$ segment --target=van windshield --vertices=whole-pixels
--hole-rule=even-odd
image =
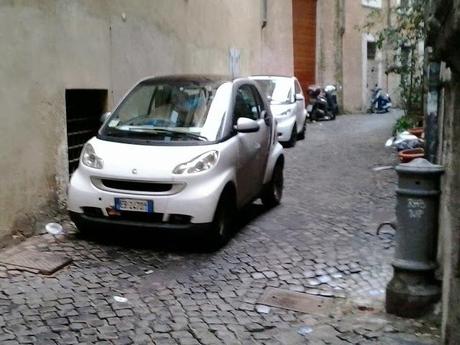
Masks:
[[[108,137],[115,137],[119,138],[169,142],[188,141],[216,141],[225,111],[213,105],[216,99],[224,96],[218,93],[219,84],[214,82],[196,82],[188,80],[186,81],[173,81],[161,82],[149,81],[141,83],[132,90],[108,120],[101,130],[101,135]]]

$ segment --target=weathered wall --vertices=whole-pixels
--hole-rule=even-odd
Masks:
[[[443,278],[442,303],[442,336],[443,344],[450,345],[460,344],[460,213],[460,58],[460,42],[458,38],[460,34],[460,0],[454,0],[447,2],[439,0],[432,0],[427,3],[427,13],[428,32],[426,46],[433,49],[433,60],[442,61],[443,70],[441,74],[443,82],[439,107],[438,125],[439,131],[439,149],[438,160],[445,168],[445,173],[442,179],[439,222],[440,235],[441,259]]]
[[[267,0],[268,11],[267,16],[267,22],[265,27],[262,31],[262,65],[254,67],[255,73],[259,74],[292,75],[294,68],[293,54],[292,13],[292,1]]]
[[[317,68],[316,73],[316,81],[319,85],[336,84],[335,73],[335,64],[336,48],[334,30],[335,32],[335,19],[338,15],[336,12],[336,0],[325,0],[317,2],[317,25],[316,29],[317,33],[316,47],[316,64]]]
[[[65,88],[97,88],[109,90],[109,107],[115,103],[133,83],[144,76],[177,73],[229,73],[228,60],[229,48],[237,48],[241,53],[240,74],[263,73],[266,65],[270,72],[288,73],[292,72],[292,30],[289,25],[291,19],[290,0],[269,1],[278,10],[270,9],[270,31],[265,34],[266,48],[262,49],[261,16],[261,1],[233,0],[134,0],[129,2],[120,0],[44,0],[38,1],[16,0],[0,0],[0,80],[1,84],[0,103],[1,134],[0,139],[0,238],[10,233],[13,229],[26,232],[33,228],[35,220],[45,217],[38,212],[58,203],[64,207],[67,182],[67,154],[65,100]],[[285,42],[282,47],[273,43]]]
[[[445,87],[444,112],[441,126],[442,134],[442,154],[439,162],[445,167],[446,171],[442,181],[442,192],[440,210],[440,228],[443,253],[442,261],[443,273],[443,336],[445,344],[460,344],[460,338],[460,214],[460,92],[460,73],[454,75],[451,81]]]

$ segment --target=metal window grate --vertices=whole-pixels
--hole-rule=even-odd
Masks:
[[[377,48],[377,43],[372,41],[368,41],[367,44],[367,59],[370,60],[375,60],[376,56]]]
[[[70,175],[75,171],[78,166],[79,159],[82,148],[85,142],[96,134],[100,126],[100,117],[107,107],[107,90],[85,89],[67,89],[65,94],[66,102],[67,139],[68,147],[68,162]]]

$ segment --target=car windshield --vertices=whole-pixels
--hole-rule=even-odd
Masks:
[[[272,104],[281,104],[292,103],[292,81],[290,78],[278,77],[274,77],[269,79],[256,79],[257,82],[262,89],[263,93],[267,96],[271,103]]]
[[[213,102],[218,98],[224,97],[222,92],[219,93],[219,84],[214,82],[195,82],[189,80],[185,81],[171,81],[163,82],[147,81],[140,84],[134,88],[112,115],[100,132],[102,136],[144,140],[169,142],[186,141],[216,141],[226,109],[216,104],[223,104],[219,101]]]

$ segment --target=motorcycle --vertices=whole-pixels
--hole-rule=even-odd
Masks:
[[[316,121],[321,119],[326,120],[334,120],[339,111],[337,102],[336,87],[332,85],[327,85],[323,90],[320,86],[312,85],[308,87],[307,93],[309,97],[309,104],[307,110],[309,117],[311,121]]]
[[[369,107],[368,112],[373,113],[382,113],[389,112],[392,105],[390,96],[386,92],[386,95],[381,88],[376,88],[371,90],[372,92],[370,104],[370,109]]]

